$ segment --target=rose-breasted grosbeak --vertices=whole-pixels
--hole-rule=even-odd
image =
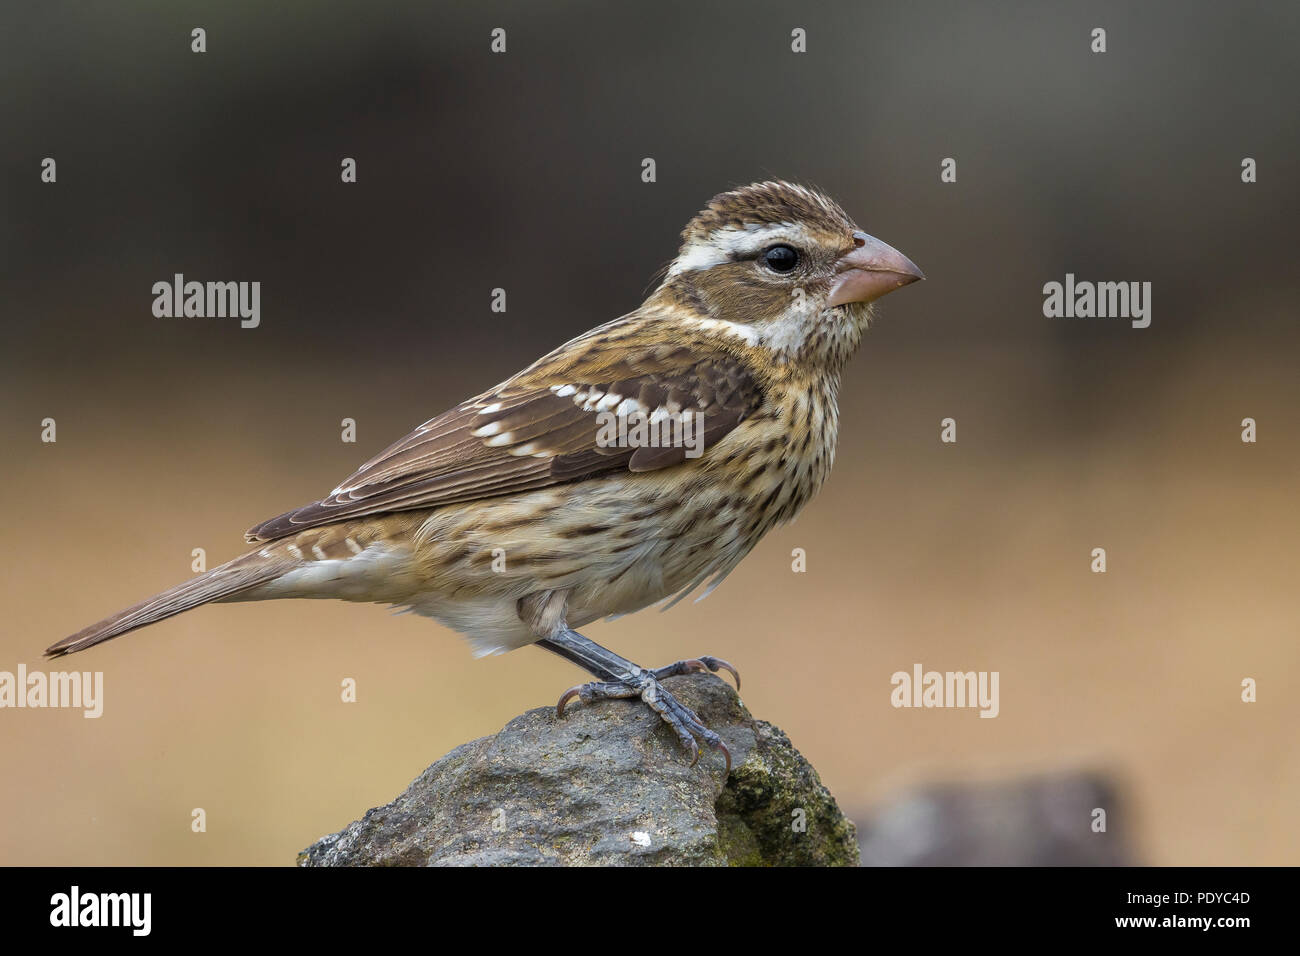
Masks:
[[[708,656],[645,671],[573,630],[599,618],[628,613],[721,581],[772,527],[790,520],[815,495],[831,468],[838,433],[837,393],[842,369],[860,343],[874,299],[923,276],[907,257],[859,230],[837,204],[817,191],[782,182],[765,182],[718,195],[685,227],[681,249],[658,288],[637,310],[575,338],[503,383],[431,419],[366,463],[325,498],[259,524],[246,535],[258,548],[51,645],[49,656],[69,654],[208,602],[327,597],[408,607],[466,635],[480,656],[536,643],[585,668],[599,680],[571,689],[559,701],[638,696],[662,716],[697,760],[697,737],[730,756],[721,740],[659,684],[664,677],[695,671],[735,668]],[[644,430],[601,431],[611,418],[657,425],[702,425],[694,443],[631,441]]]

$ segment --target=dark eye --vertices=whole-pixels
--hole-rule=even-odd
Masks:
[[[799,261],[799,253],[789,245],[774,245],[763,252],[763,259],[767,266],[777,273],[788,273],[796,267]]]

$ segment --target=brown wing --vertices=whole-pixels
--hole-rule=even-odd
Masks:
[[[315,526],[377,513],[427,508],[531,490],[563,482],[578,481],[618,471],[649,471],[676,465],[688,460],[684,445],[630,447],[601,440],[602,412],[680,415],[696,411],[703,416],[703,447],[709,448],[760,406],[763,398],[760,387],[735,358],[726,352],[690,347],[649,346],[641,350],[622,345],[615,359],[607,349],[589,348],[575,359],[572,351],[559,350],[497,388],[457,406],[427,422],[365,464],[326,498],[256,525],[245,535],[249,541],[268,541]]]

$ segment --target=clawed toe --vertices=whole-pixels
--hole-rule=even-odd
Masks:
[[[738,671],[732,664],[722,659],[710,656],[704,656],[698,659],[712,672],[716,672],[721,669],[730,673],[734,679],[737,691],[739,691],[741,679]]]
[[[720,736],[703,724],[695,713],[659,684],[662,677],[722,668],[733,674],[739,686],[739,676],[733,666],[715,658],[705,657],[681,662],[653,671],[642,671],[636,676],[625,681],[591,682],[569,688],[560,698],[556,707],[557,717],[562,715],[565,705],[576,697],[586,704],[599,700],[639,697],[673,729],[682,745],[691,755],[691,766],[699,761],[699,749],[697,738],[713,749],[720,750],[725,758],[726,774],[730,773],[732,764],[730,752]]]
[[[621,682],[589,682],[569,688],[561,697],[556,706],[556,717],[562,716],[566,703],[576,697],[586,705],[598,700],[628,698],[642,695],[641,689]]]
[[[736,685],[736,689],[740,690],[740,676],[738,670],[730,663],[722,659],[710,656],[702,656],[698,658],[682,660],[650,672],[656,679],[661,680],[667,677],[699,672],[708,671],[716,673],[720,670],[725,670],[732,675]]]

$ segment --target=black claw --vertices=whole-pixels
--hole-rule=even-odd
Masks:
[[[715,746],[721,750],[725,758],[725,775],[729,775],[732,767],[732,760],[729,748],[719,739]]]
[[[740,688],[740,676],[738,670],[732,665],[726,661],[715,657],[707,656],[703,656],[699,660],[711,671],[716,673],[720,669],[725,670],[731,674],[735,681],[737,692]]]
[[[576,685],[567,690],[561,697],[557,703],[556,708],[556,714],[557,718],[562,715],[566,703],[574,697],[580,696],[583,685]]]

